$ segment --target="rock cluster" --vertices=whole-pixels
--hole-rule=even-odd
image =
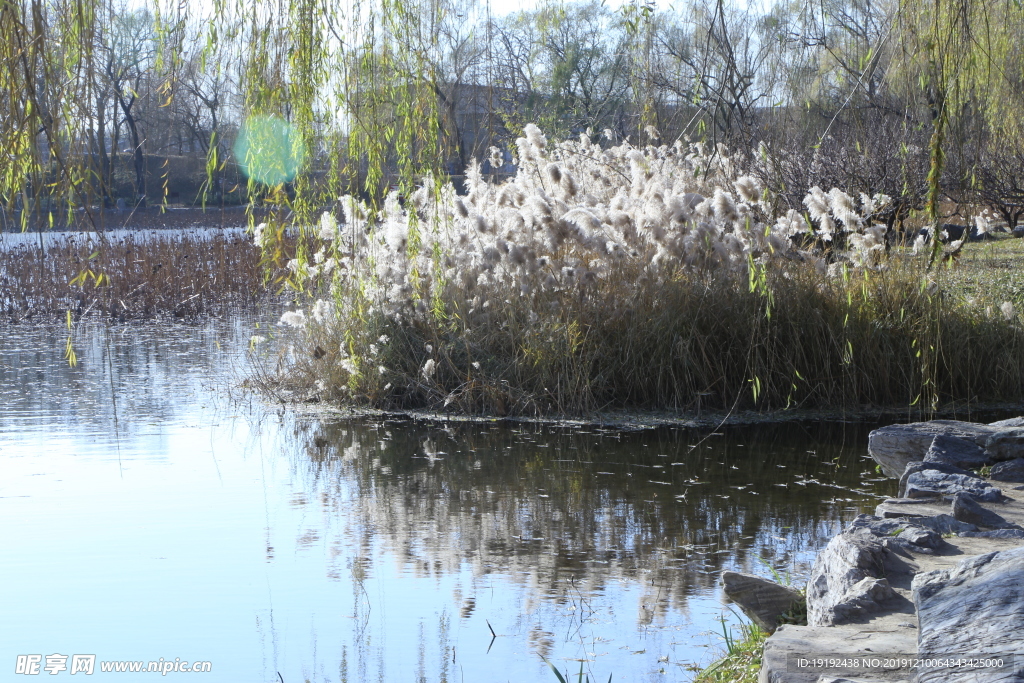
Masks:
[[[1024,658],[1011,657],[1024,646],[1024,546],[1015,549],[988,553],[962,561],[953,568],[917,574],[912,583],[913,596],[920,621],[918,655],[926,664],[917,671],[916,682],[925,683],[966,679],[965,673],[953,671],[939,664],[945,659],[965,656],[980,659],[1007,659],[1002,666],[990,665],[969,680],[976,681],[1024,681]]]
[[[861,515],[830,541],[815,560],[806,590],[807,626],[781,625],[765,644],[760,680],[766,683],[837,683],[841,681],[924,683],[959,680],[1024,683],[1024,654],[1024,626],[1024,485],[1024,417],[988,424],[942,420],[887,427],[871,432],[868,451],[886,475],[900,479],[897,498],[887,499],[876,508],[875,515]],[[797,658],[830,658],[863,655],[930,659],[928,666],[814,671],[793,666]],[[969,671],[944,667],[941,660],[967,656],[998,658],[1003,664]],[[759,621],[774,627],[773,606],[759,614]],[[775,592],[777,604],[785,603],[793,593]],[[742,603],[750,596],[733,598]]]

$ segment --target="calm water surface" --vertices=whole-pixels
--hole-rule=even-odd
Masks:
[[[715,435],[670,429],[643,433],[484,424],[427,425],[401,420],[323,422],[266,404],[237,388],[246,373],[245,353],[254,322],[237,319],[187,325],[84,326],[76,331],[77,368],[63,361],[66,328],[0,325],[0,669],[13,673],[18,654],[96,654],[97,661],[208,660],[213,671],[199,675],[169,672],[168,678],[225,682],[380,681],[556,681],[542,656],[563,669],[606,681],[688,681],[688,666],[709,661],[721,643],[721,619],[736,623],[715,584],[721,569],[804,575],[814,554],[846,520],[873,507],[878,494],[891,493],[892,482],[878,482],[864,455],[868,426],[832,424],[733,429]],[[154,677],[98,671],[93,680],[136,680]]]

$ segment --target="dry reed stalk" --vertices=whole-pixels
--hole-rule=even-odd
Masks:
[[[226,306],[252,303],[267,291],[268,276],[259,250],[245,234],[214,231],[120,233],[114,237],[100,232],[86,238],[76,234],[45,235],[40,244],[34,238],[0,245],[0,314],[11,320],[43,319],[56,316],[98,314],[124,319],[169,316],[188,318],[220,310]]]
[[[387,409],[428,409],[491,414],[577,414],[610,409],[689,410],[743,408],[765,409],[915,406],[924,412],[948,401],[993,402],[1024,397],[1024,329],[923,287],[926,272],[914,261],[893,259],[887,269],[851,271],[827,278],[808,265],[789,262],[766,270],[763,286],[751,288],[747,279],[726,273],[681,273],[669,282],[648,285],[635,273],[623,271],[580,292],[551,292],[528,303],[509,292],[491,298],[498,303],[487,318],[466,316],[457,297],[444,303],[445,315],[410,320],[403,325],[373,312],[339,322],[311,322],[272,382],[317,400],[352,402]]]

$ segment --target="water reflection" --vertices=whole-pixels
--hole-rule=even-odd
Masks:
[[[100,659],[190,658],[215,662],[209,681],[555,680],[541,656],[574,673],[581,668],[602,680],[688,680],[687,664],[708,658],[706,646],[722,609],[715,580],[724,567],[768,575],[772,569],[799,574],[836,528],[889,490],[863,457],[868,426],[832,424],[732,429],[716,436],[672,429],[640,433],[489,423],[429,425],[399,419],[330,422],[298,417],[235,392],[254,321],[239,318],[196,325],[85,326],[76,333],[80,365],[70,369],[62,358],[66,329],[8,326],[0,331],[0,547],[16,550],[0,558],[0,664],[26,652],[95,652]]]
[[[331,548],[360,547],[359,576],[375,577],[375,559],[397,565],[400,575],[439,581],[448,576],[501,577],[506,589],[522,594],[521,617],[510,625],[535,653],[547,657],[571,643],[584,625],[606,643],[653,629],[698,631],[708,626],[707,616],[691,619],[690,604],[715,594],[718,574],[725,568],[756,572],[805,573],[811,556],[837,531],[840,522],[871,506],[892,484],[874,476],[864,457],[867,430],[864,426],[830,425],[747,428],[711,436],[679,430],[624,434],[602,430],[456,423],[440,428],[398,419],[373,423],[296,424],[295,437],[305,450],[297,468],[307,467],[308,488],[315,491],[325,519],[340,521],[326,542]],[[450,607],[467,629],[487,633],[487,620],[479,615],[476,596],[460,586],[453,589]],[[564,610],[557,627],[525,618],[544,606]],[[354,566],[345,552],[336,551],[329,572],[341,577]],[[652,652],[642,669],[659,670],[654,661],[665,651]],[[699,658],[693,645],[673,648]],[[636,658],[620,665],[633,669]]]

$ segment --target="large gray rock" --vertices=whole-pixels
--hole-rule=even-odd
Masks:
[[[935,420],[933,421],[889,426],[872,431],[869,436],[869,453],[880,466],[883,473],[890,477],[899,478],[909,462],[923,460],[934,438],[941,434],[957,437],[983,445],[989,436],[999,429],[984,424],[946,420]]]
[[[1006,461],[1024,457],[1024,427],[1002,429],[990,435],[985,441],[985,455],[993,462]]]
[[[798,591],[757,576],[728,571],[723,571],[722,582],[724,592],[753,622],[766,631],[772,632],[778,627],[778,617],[802,606],[805,597]]]
[[[1003,499],[1002,491],[981,478],[969,475],[944,473],[937,470],[927,469],[908,475],[906,489],[906,498],[921,498],[947,496],[951,496],[958,493],[966,493],[976,500],[988,502],[997,502]]]
[[[1000,481],[1016,483],[1024,483],[1024,458],[1017,458],[1012,460],[1001,462],[993,466],[989,476],[993,479]]]
[[[853,520],[842,533],[852,537],[880,543],[886,548],[917,552],[923,552],[940,547],[943,543],[941,537],[931,529],[918,525],[916,520],[902,520],[884,519],[862,514]]]
[[[960,474],[968,476],[974,476],[974,472],[952,465],[935,462],[929,462],[920,461],[908,463],[904,472],[900,479],[898,490],[898,494],[901,498],[906,497],[906,493],[907,481],[910,475],[919,472],[926,470],[935,470],[939,472],[950,474]]]
[[[858,660],[868,653],[879,658],[911,655],[916,652],[916,629],[908,624],[909,628],[873,625],[867,629],[854,626],[820,627],[782,625],[765,643],[762,655],[762,666],[758,679],[759,683],[819,683],[832,677],[844,680],[898,683],[911,681],[913,671],[908,668],[880,670],[876,667],[869,668],[857,667],[842,669],[835,666],[815,667],[812,661],[818,658]]]
[[[889,581],[899,575],[910,573],[910,566],[899,556],[909,551],[934,554],[934,549],[945,542],[932,530],[900,520],[882,519],[862,514],[841,533],[834,537],[815,559],[806,590],[808,624],[814,626],[832,626],[860,621],[892,606],[893,600],[898,598]]]
[[[1024,427],[1024,416],[1020,416],[990,423],[989,426],[1001,428],[1014,427]]]
[[[937,499],[923,499],[891,498],[885,500],[876,507],[875,516],[881,518],[910,518],[931,517],[948,513],[948,505]]]
[[[840,534],[833,538],[815,560],[807,587],[808,624],[814,626],[832,626],[851,622],[858,618],[883,609],[877,598],[881,596],[884,602],[893,596],[891,586],[887,595],[885,588],[889,585],[874,582],[886,581],[882,577],[890,551],[881,544]]]
[[[974,500],[970,495],[962,493],[956,493],[952,501],[952,516],[959,521],[991,528],[1021,528],[1016,525],[1008,523],[1003,517],[996,513],[983,507]]]
[[[984,449],[975,441],[945,434],[940,434],[934,438],[924,457],[924,463],[939,463],[965,469],[978,469],[989,464]]]
[[[979,668],[969,672],[945,669],[937,666],[918,668],[917,683],[935,683],[962,680],[985,682],[1024,681],[1024,658],[1013,658],[1014,653],[1024,652],[1024,547],[965,559],[952,568],[918,574],[913,580],[912,590],[919,617],[919,643],[918,656],[923,659],[935,658],[985,656],[1002,656],[1011,666],[1000,668]]]
[[[935,515],[937,516],[914,518],[913,523],[930,529],[941,535],[952,534],[957,534],[967,532],[977,532],[978,529],[976,525],[956,520],[955,518],[947,514]]]

